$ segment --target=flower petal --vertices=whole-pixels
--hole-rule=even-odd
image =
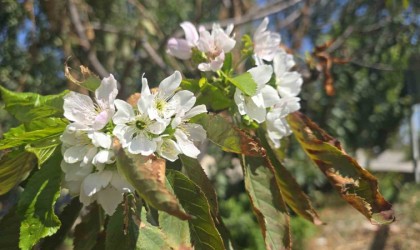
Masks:
[[[192,158],[198,158],[196,157],[200,154],[200,150],[195,146],[191,140],[189,140],[187,135],[179,129],[177,129],[174,134],[175,137],[177,141],[177,143],[183,154]]]
[[[176,112],[180,112],[180,110],[189,111],[194,105],[196,101],[196,98],[192,92],[187,90],[182,90],[175,93],[175,94],[168,102],[171,106],[175,107],[174,109],[174,113]]]
[[[167,43],[167,53],[176,57],[183,60],[191,59],[192,51],[187,40],[183,39],[170,38]]]
[[[239,113],[242,115],[244,115],[246,114],[245,107],[245,97],[242,91],[237,88],[236,89],[234,96],[235,103],[237,104]]]
[[[153,122],[148,125],[147,130],[151,133],[156,134],[154,135],[159,135],[163,132],[164,132],[167,126],[168,124],[169,126],[170,119],[164,119],[160,121],[157,121]]]
[[[146,156],[150,155],[156,151],[157,145],[155,140],[147,138],[144,134],[140,134],[135,137],[131,141],[128,146],[128,151],[132,154],[141,154]]]
[[[113,174],[110,183],[115,189],[121,192],[133,192],[135,189],[127,182],[125,178],[116,171],[113,171]]]
[[[93,169],[93,165],[86,165],[82,167],[78,163],[72,164],[67,163],[63,160],[60,165],[60,166],[62,170],[65,174],[65,180],[68,181],[82,181],[85,177],[91,173]]]
[[[181,150],[176,142],[170,139],[163,139],[158,145],[157,151],[160,156],[172,162],[173,162],[178,159],[178,156],[181,152]]]
[[[184,117],[182,118],[185,119],[189,119],[193,117],[202,113],[206,113],[207,111],[206,106],[202,104],[203,105],[199,105],[194,107],[186,113]]]
[[[89,138],[91,138],[93,145],[97,147],[101,147],[106,149],[110,149],[112,145],[112,140],[111,136],[102,132],[98,132],[96,131],[89,134]]]
[[[176,89],[179,87],[182,80],[182,77],[180,72],[179,71],[175,71],[173,74],[161,81],[161,82],[159,86],[159,95],[165,97],[167,97],[172,96]]]
[[[102,150],[97,153],[92,161],[93,164],[95,165],[106,164],[110,164],[114,162],[115,162],[115,154],[113,150],[104,150],[106,149]]]
[[[265,119],[266,113],[266,109],[264,105],[264,100],[262,96],[262,94],[260,94],[250,97],[245,97],[246,101],[245,102],[245,110],[247,115],[252,119],[258,122],[258,123],[262,123]]]
[[[100,191],[97,196],[97,201],[101,206],[104,209],[105,213],[111,216],[116,210],[118,206],[123,200],[123,193],[110,186]]]
[[[68,163],[72,164],[83,160],[83,159],[88,152],[90,148],[88,145],[74,145],[76,146],[72,146],[65,150],[63,157],[64,160]]]
[[[183,129],[186,131],[189,136],[188,137],[189,139],[195,142],[200,142],[205,140],[207,136],[206,130],[204,130],[204,129],[201,125],[193,123],[187,123],[183,125]]]
[[[188,42],[189,46],[195,46],[197,43],[199,39],[199,36],[196,28],[192,23],[188,22],[184,22],[180,25],[184,31],[186,40]]]
[[[269,65],[261,65],[248,70],[248,71],[252,76],[253,80],[257,83],[257,93],[260,91],[271,78],[273,72],[273,68]]]
[[[110,76],[102,79],[100,86],[95,90],[95,96],[99,106],[104,110],[111,109],[109,110],[114,110],[114,101],[118,93],[117,84],[117,82],[112,74],[110,74]]]
[[[279,93],[282,97],[296,96],[300,93],[303,80],[298,72],[285,72],[281,78],[276,78],[276,84],[278,85],[277,89]]]
[[[124,124],[130,122],[134,117],[135,116],[134,111],[131,105],[126,102],[122,100],[117,99],[114,103],[117,109],[117,111],[113,117],[113,122],[116,124]]]
[[[261,93],[263,98],[264,104],[265,107],[267,108],[272,106],[280,101],[280,98],[278,93],[272,86],[268,85],[267,85],[262,88]]]
[[[71,121],[77,122],[81,124],[89,125],[93,124],[94,118],[96,117],[96,113],[95,109],[94,104],[90,97],[86,95],[83,95],[72,91],[65,96],[64,97],[64,102],[63,106],[64,112],[64,116]]]
[[[110,171],[104,170],[106,171],[96,172],[91,174],[86,177],[83,181],[82,185],[84,193],[88,196],[92,196],[108,185],[112,177],[112,172]]]

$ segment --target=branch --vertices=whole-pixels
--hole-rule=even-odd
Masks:
[[[70,14],[70,18],[73,25],[75,27],[76,33],[80,41],[80,45],[81,45],[83,49],[87,54],[88,59],[91,64],[95,70],[101,77],[102,78],[107,77],[109,74],[102,64],[99,61],[96,54],[89,41],[85,33],[85,29],[80,19],[80,17],[76,6],[74,2],[74,0],[69,0],[68,2],[68,6]]]
[[[257,8],[240,17],[226,19],[218,22],[221,27],[225,27],[233,23],[235,26],[240,26],[245,24],[262,18],[282,11],[303,1],[301,0],[293,0],[287,1],[279,0],[271,3],[263,7]],[[199,24],[207,29],[211,28],[214,22],[207,23]],[[174,37],[178,37],[182,35],[182,31],[178,29],[178,31],[174,33]]]
[[[142,46],[150,57],[161,69],[165,71],[166,74],[172,74],[172,73],[168,68],[163,60],[159,55],[156,50],[152,47],[150,43],[144,40],[143,42],[142,40]]]

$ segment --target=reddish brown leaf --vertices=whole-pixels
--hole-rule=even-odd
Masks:
[[[168,190],[166,186],[166,178],[165,173],[166,167],[166,163],[164,159],[159,158],[152,156],[147,157],[135,155],[129,156],[120,148],[117,159],[117,165],[119,169],[133,186],[141,197],[152,206],[159,210],[162,210],[183,220],[191,219],[191,216],[183,211],[179,202],[175,195]]]
[[[395,219],[391,204],[387,202],[379,192],[377,179],[370,173],[359,165],[356,160],[346,154],[338,141],[329,135],[303,114],[299,112],[295,112],[288,116],[289,123],[297,139],[310,158],[314,161],[339,193],[341,197],[368,218],[372,223],[379,224],[392,223]]]

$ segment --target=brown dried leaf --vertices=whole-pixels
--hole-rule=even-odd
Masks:
[[[385,224],[393,222],[395,219],[391,204],[387,202],[379,192],[377,179],[373,175],[363,168],[351,157],[343,150],[338,141],[329,135],[303,114],[299,112],[295,112],[288,116],[288,121],[297,139],[310,158],[314,161],[339,193],[344,200],[345,200],[365,216],[373,223],[378,224]]]

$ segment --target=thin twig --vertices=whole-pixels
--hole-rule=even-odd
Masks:
[[[150,57],[161,69],[165,71],[166,74],[170,74],[172,73],[166,65],[162,58],[160,57],[158,52],[152,47],[150,43],[146,41],[142,41],[142,46]]]
[[[302,13],[301,9],[299,9],[292,12],[292,13],[287,16],[284,20],[280,21],[280,24],[278,25],[278,29],[282,29],[289,26],[290,25],[298,19],[302,14]]]
[[[281,1],[275,1],[263,7],[255,9],[240,17],[226,19],[219,22],[218,23],[221,27],[225,27],[233,23],[235,26],[240,26],[245,24],[262,18],[282,11],[303,1],[301,0],[297,0],[285,1],[279,0]],[[213,22],[205,23],[199,25],[209,29],[213,26]],[[182,35],[182,31],[178,30],[173,36],[178,37]]]
[[[348,26],[344,32],[337,38],[335,40],[331,45],[331,46],[328,47],[326,51],[327,53],[331,53],[340,47],[345,41],[353,32],[354,30],[353,26]]]
[[[351,63],[364,67],[378,70],[387,71],[393,71],[396,70],[392,67],[388,65],[379,63],[373,64],[368,64],[364,62],[358,61],[354,59],[350,60],[349,63]]]

